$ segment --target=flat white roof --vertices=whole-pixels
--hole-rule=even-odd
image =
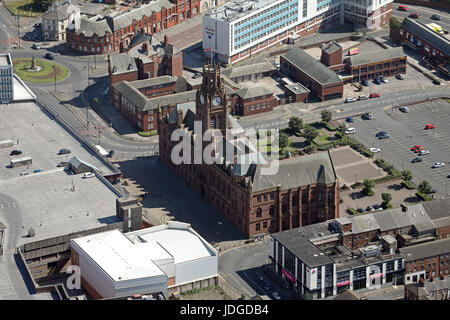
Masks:
[[[154,242],[134,244],[118,230],[114,230],[105,232],[71,240],[79,247],[106,273],[116,282],[122,281],[164,275],[166,274],[152,261],[154,260],[172,257],[166,251]]]
[[[165,229],[165,230],[138,235],[141,239],[147,242],[154,241],[158,243],[173,256],[175,263],[181,263],[215,255],[213,254],[201,240],[198,236],[188,230],[174,229]]]
[[[11,58],[9,53],[0,53],[0,66],[10,66],[12,65],[11,60]]]

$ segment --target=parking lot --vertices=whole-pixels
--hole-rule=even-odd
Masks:
[[[100,169],[104,175],[110,173],[110,170],[89,150],[82,145],[53,120],[48,117],[35,103],[13,103],[1,106],[0,123],[0,140],[13,140],[14,146],[0,149],[0,180],[11,179],[19,176],[21,172],[28,172],[33,173],[34,170],[39,169],[43,171],[56,168],[57,164],[62,161],[69,161],[74,155]],[[9,168],[11,159],[26,157],[28,156],[32,158],[32,164],[28,166],[22,166],[14,168]],[[70,154],[62,155],[58,155],[58,151],[63,148],[67,148],[71,150]],[[11,150],[20,150],[23,154],[10,156]]]
[[[352,136],[359,140],[369,148],[374,147],[380,148],[381,152],[376,154],[376,158],[383,158],[400,170],[412,169],[414,177],[414,182],[418,183],[423,180],[427,180],[437,191],[437,196],[448,196],[449,167],[431,168],[434,162],[448,162],[450,155],[450,142],[448,138],[450,131],[450,112],[449,103],[442,99],[409,106],[409,113],[403,113],[396,109],[392,113],[392,106],[386,107],[384,111],[379,110],[373,112],[374,118],[370,120],[363,120],[359,117],[355,117],[355,122],[350,125],[356,128],[356,133]],[[421,145],[431,153],[422,157],[423,161],[419,163],[410,163],[417,155],[409,149],[416,145]],[[374,135],[383,130],[391,136],[386,139],[380,140]],[[430,130],[425,130],[426,124],[434,124],[437,128]]]

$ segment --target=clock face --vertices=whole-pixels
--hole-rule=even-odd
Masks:
[[[203,95],[200,95],[200,101],[203,105],[205,101],[205,100]]]
[[[213,106],[218,106],[221,102],[222,100],[220,96],[216,96],[214,97],[212,103],[213,101]]]

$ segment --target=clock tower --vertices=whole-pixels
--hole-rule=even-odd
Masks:
[[[209,129],[216,129],[221,130],[223,135],[225,136],[228,125],[228,118],[227,97],[224,86],[222,83],[220,75],[220,66],[214,63],[215,64],[208,64],[203,66],[203,81],[201,87],[197,90],[196,97],[196,116],[198,121],[202,121],[202,128],[203,132]]]

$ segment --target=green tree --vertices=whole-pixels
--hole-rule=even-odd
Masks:
[[[326,109],[321,111],[321,118],[323,122],[327,123],[331,121],[332,117],[332,112],[328,110],[327,111]]]
[[[301,129],[303,129],[303,121],[301,118],[294,116],[290,118],[289,123],[289,128],[293,133],[298,132],[300,132]]]
[[[318,130],[313,127],[309,125],[305,127],[303,131],[303,136],[309,144],[312,144],[313,141],[319,134]]]
[[[390,202],[392,199],[392,195],[388,193],[382,193],[381,198],[382,196],[383,203],[382,201],[382,206],[384,209],[391,208],[392,206]]]
[[[396,29],[400,28],[401,24],[401,23],[397,18],[393,17],[391,17],[389,21],[389,23],[390,27]]]
[[[411,170],[405,170],[403,171],[402,172],[402,176],[404,177],[404,181],[408,182],[412,180],[413,176]]]
[[[282,132],[279,135],[279,146],[281,149],[282,150],[289,145],[289,141],[288,136],[286,133]]]
[[[372,189],[377,185],[373,179],[364,179],[363,183],[364,189],[363,189],[366,194],[369,195],[373,195],[374,193]]]
[[[431,185],[426,181],[425,180],[421,182],[418,187],[419,192],[424,193],[429,193],[432,189]]]
[[[33,7],[37,10],[43,12],[44,12],[49,8],[47,7],[51,6],[54,1],[55,0],[34,0],[33,3]]]
[[[341,123],[337,128],[337,131],[341,134],[343,135],[347,129],[347,125],[346,127],[345,123]]]

